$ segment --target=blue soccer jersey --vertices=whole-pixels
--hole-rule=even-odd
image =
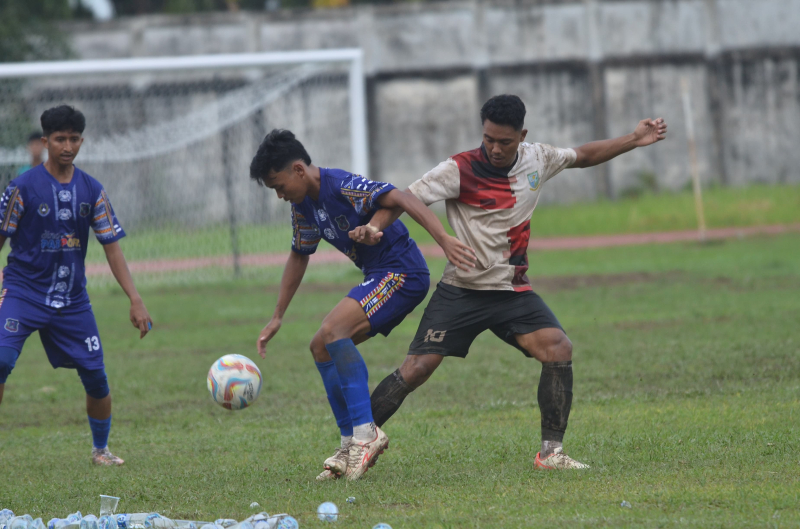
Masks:
[[[381,195],[395,189],[394,185],[375,181],[338,169],[320,168],[320,193],[317,201],[307,197],[301,203],[292,205],[292,217],[293,227],[292,250],[300,254],[309,255],[315,252],[319,243],[323,238],[341,252],[348,256],[365,275],[383,272],[428,273],[427,264],[403,223],[398,220],[383,230],[383,236],[380,242],[373,246],[355,243],[347,233],[360,225],[366,225],[380,206],[377,200]]]
[[[100,243],[105,245],[120,240],[125,234],[119,224],[103,186],[96,180],[76,167],[70,184],[60,184],[43,166],[39,165],[11,181],[0,201],[0,234],[10,240],[11,252],[3,272],[4,295],[26,299],[36,304],[71,311],[84,310],[90,301],[85,288],[85,260],[91,227]]]

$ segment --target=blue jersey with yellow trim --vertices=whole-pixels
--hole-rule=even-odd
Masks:
[[[66,310],[83,310],[89,302],[85,287],[85,259],[89,238],[89,228],[93,229],[99,242],[105,245],[119,240],[125,235],[115,215],[103,186],[96,180],[75,166],[71,182],[62,185],[43,166],[39,165],[11,181],[0,200],[0,234],[10,240],[11,249],[7,265],[3,271],[3,287],[5,295],[27,299],[35,303]]]
[[[397,220],[383,231],[381,242],[373,246],[356,243],[349,238],[348,232],[360,225],[366,225],[380,206],[376,198],[396,188],[391,184],[373,181],[340,169],[320,168],[320,193],[316,202],[307,196],[301,203],[292,205],[292,219],[293,227],[292,250],[308,256],[316,251],[320,239],[324,239],[347,256],[366,274],[382,272],[428,273],[427,263],[403,223]]]

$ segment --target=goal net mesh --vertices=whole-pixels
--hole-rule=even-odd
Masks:
[[[347,63],[320,63],[294,66],[102,74],[0,79],[0,175],[4,186],[31,162],[25,143],[30,133],[39,129],[39,118],[43,111],[59,104],[69,104],[86,114],[85,142],[74,164],[104,184],[127,236],[121,244],[137,280],[142,276],[145,281],[191,281],[203,278],[214,280],[248,274],[248,268],[272,264],[290,249],[291,232],[289,206],[249,178],[249,164],[265,134],[274,128],[290,129],[304,143],[314,162],[322,166],[348,168],[352,165]],[[107,282],[110,278],[100,245],[93,241],[88,251],[90,283]]]

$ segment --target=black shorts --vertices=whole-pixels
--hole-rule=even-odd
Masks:
[[[471,344],[477,336],[486,330],[490,330],[502,340],[530,356],[516,341],[515,334],[525,334],[546,328],[557,328],[563,330],[556,317],[539,295],[531,291],[524,292],[464,289],[439,282],[428,304],[408,353],[414,355],[435,354],[465,358]]]

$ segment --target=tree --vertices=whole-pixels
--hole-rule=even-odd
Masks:
[[[34,60],[63,59],[72,55],[66,36],[57,28],[57,22],[82,17],[91,16],[91,13],[78,2],[76,7],[71,7],[69,0],[0,0],[0,62],[12,62]]]

